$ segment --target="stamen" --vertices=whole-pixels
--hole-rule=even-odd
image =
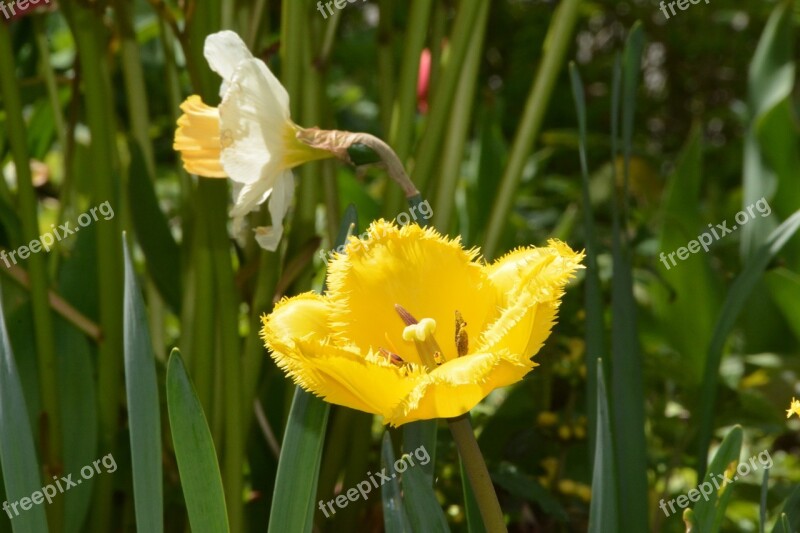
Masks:
[[[405,361],[398,355],[386,349],[381,347],[378,351],[383,355],[392,363],[399,366],[404,365]]]
[[[455,310],[455,343],[459,357],[467,354],[469,345],[468,336],[466,329],[467,324],[458,310]]]
[[[439,351],[434,352],[434,360],[437,365],[441,365],[446,362],[445,361],[443,354]]]
[[[398,304],[395,304],[395,310],[400,316],[404,323],[408,326],[419,323],[405,308]]]

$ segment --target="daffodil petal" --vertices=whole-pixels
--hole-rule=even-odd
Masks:
[[[283,233],[283,222],[293,199],[295,183],[292,171],[289,170],[284,172],[277,181],[269,199],[268,207],[272,220],[272,226],[255,228],[255,237],[257,242],[261,248],[271,251],[276,251]]]
[[[459,241],[444,238],[434,230],[410,225],[401,228],[382,220],[372,224],[368,230],[368,238],[364,241],[352,238],[346,246],[346,254],[336,256],[329,266],[328,294],[333,304],[332,322],[337,335],[356,344],[364,351],[377,351],[382,347],[397,353],[406,361],[421,362],[414,346],[404,341],[402,336],[405,325],[395,310],[394,304],[400,304],[417,319],[432,318],[437,324],[437,339],[447,360],[457,357],[455,341],[455,311],[459,310],[469,326],[479,332],[488,318],[487,312],[494,311],[494,290],[487,282],[481,266],[474,262],[476,253],[463,250]]]
[[[282,86],[280,94],[274,92],[273,83],[281,86],[263,63],[256,59],[248,59],[239,63],[224,98],[219,107],[222,144],[221,161],[224,169],[232,180],[245,184],[252,183],[259,180],[267,182],[271,186],[282,171],[286,130],[290,129],[288,99]]]
[[[406,398],[385,418],[384,422],[395,426],[417,420],[437,418],[452,418],[468,412],[494,389],[517,382],[535,366],[531,361],[518,361],[505,352],[471,354],[448,362],[428,374],[414,387]]]
[[[243,61],[254,57],[243,41],[235,32],[226,30],[209,35],[205,40],[204,45],[204,55],[211,69],[222,77],[225,82],[230,82],[233,77],[236,67]]]

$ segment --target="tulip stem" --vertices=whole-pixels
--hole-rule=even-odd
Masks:
[[[457,447],[474,494],[486,529],[490,533],[507,532],[501,508],[482,454],[475,438],[468,413],[458,417],[447,419],[450,430]]]

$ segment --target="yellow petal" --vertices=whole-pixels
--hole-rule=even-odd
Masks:
[[[517,382],[536,365],[530,361],[517,361],[505,352],[473,354],[449,361],[422,377],[405,400],[385,418],[384,422],[395,426],[417,420],[455,417],[467,412],[476,405],[494,389]]]
[[[381,219],[370,226],[366,240],[350,239],[344,255],[337,255],[330,265],[328,277],[329,297],[333,303],[332,328],[336,337],[345,338],[359,346],[363,352],[376,352],[382,347],[397,353],[406,361],[422,364],[414,347],[402,339],[404,325],[393,305],[400,304],[419,320],[431,317],[437,324],[436,337],[447,360],[457,358],[455,339],[455,311],[459,310],[469,325],[479,331],[495,308],[494,289],[488,283],[481,266],[473,262],[476,253],[463,250],[458,239],[449,241],[434,230],[411,225],[400,228]]]
[[[328,304],[322,296],[312,293],[307,293],[278,303],[272,314],[263,318],[262,337],[279,367],[298,385],[329,402],[367,412],[384,415],[398,404],[424,375],[421,369],[396,367],[377,356],[363,356],[354,347],[334,345],[331,341],[327,324]]]
[[[550,333],[565,286],[578,268],[583,255],[575,252],[559,241],[551,240],[546,247],[521,249],[510,253],[486,268],[486,274],[495,288],[501,309],[495,320],[483,331],[475,349],[481,352],[505,350],[522,358],[527,359],[536,353]]]
[[[226,174],[222,167],[220,160],[220,153],[221,147],[219,113],[217,109],[204,104],[199,96],[193,94],[182,103],[181,110],[185,113],[177,120],[178,127],[175,133],[173,149],[180,151],[184,167],[190,173],[206,177],[225,178]]]

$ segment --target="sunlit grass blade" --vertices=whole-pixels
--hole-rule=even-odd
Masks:
[[[137,531],[158,533],[163,530],[163,493],[161,447],[161,425],[156,366],[144,304],[128,248],[123,236],[123,249],[125,265],[124,308],[124,348],[126,391],[127,398],[136,521]]]
[[[611,341],[613,358],[611,362],[612,390],[611,401],[618,488],[620,518],[630,530],[643,531],[648,530],[647,493],[647,463],[645,450],[643,377],[633,285],[631,261],[626,236],[627,186],[621,199],[617,193],[616,175],[614,179],[612,252],[613,260],[612,297],[612,324]],[[641,27],[635,24],[627,41],[621,71],[617,63],[614,73],[612,97],[613,101],[612,136],[616,138],[620,97],[634,93],[636,88],[631,85],[639,77],[630,71],[640,69]],[[623,125],[623,152],[626,162],[631,152],[631,126],[627,124],[633,120],[634,97],[627,97],[621,101]],[[616,167],[617,152],[612,149],[612,168]],[[628,164],[625,168],[626,180]],[[620,211],[623,215],[620,223]]]
[[[718,373],[726,340],[753,289],[760,280],[767,265],[791,238],[800,227],[800,209],[790,217],[771,233],[767,240],[750,258],[732,285],[723,304],[721,313],[717,321],[708,351],[704,376],[698,398],[699,410],[697,417],[698,436],[697,445],[698,474],[705,474],[707,450],[713,433],[716,392],[719,379]]]
[[[596,434],[597,398],[597,375],[598,361],[603,357],[605,344],[603,320],[603,304],[597,259],[598,250],[596,232],[589,188],[588,165],[586,151],[586,113],[584,87],[579,72],[572,62],[570,68],[570,79],[577,117],[579,136],[579,153],[582,176],[582,197],[584,221],[584,240],[586,252],[586,263],[587,269],[585,275],[586,347],[585,360],[587,371],[586,381],[587,387],[587,405],[589,445],[589,456],[593,458]]]
[[[229,531],[225,497],[215,448],[205,415],[178,350],[173,350],[168,361],[166,383],[168,412],[174,448],[190,525],[193,531],[213,531],[223,533]]]
[[[724,514],[733,492],[733,486],[728,486],[723,490],[717,490],[717,481],[721,488],[723,483],[718,476],[727,476],[733,480],[735,474],[734,470],[738,464],[742,446],[743,432],[741,426],[735,426],[726,436],[717,450],[710,465],[709,472],[703,477],[703,483],[699,484],[700,490],[711,490],[709,495],[702,491],[703,498],[694,506],[693,511],[698,531],[705,533],[715,533],[719,530]]]
[[[611,420],[602,359],[598,359],[595,374],[597,381],[596,418],[594,460],[592,480],[592,497],[589,516],[589,525],[588,532],[593,533],[603,533],[619,531],[619,510],[616,485],[616,472]]]
[[[491,212],[482,249],[485,256],[491,260],[499,248],[501,238],[523,170],[541,126],[557,77],[560,73],[567,49],[572,39],[573,30],[577,20],[580,0],[566,0],[558,5],[551,20],[545,40],[546,45],[527,100],[514,140]]]
[[[29,497],[42,487],[36,449],[29,422],[27,409],[19,376],[7,332],[1,297],[0,295],[0,461],[3,471],[3,481],[8,502],[16,502],[25,497]],[[40,533],[48,531],[44,505],[35,505],[28,510],[23,510],[11,520],[14,533]]]
[[[403,502],[399,479],[392,477],[389,481],[384,483],[381,487],[381,492],[384,522],[384,525],[386,533],[406,533],[411,531],[410,525]],[[382,438],[381,457],[381,466],[386,473],[390,470],[395,461],[394,451],[388,430]]]

